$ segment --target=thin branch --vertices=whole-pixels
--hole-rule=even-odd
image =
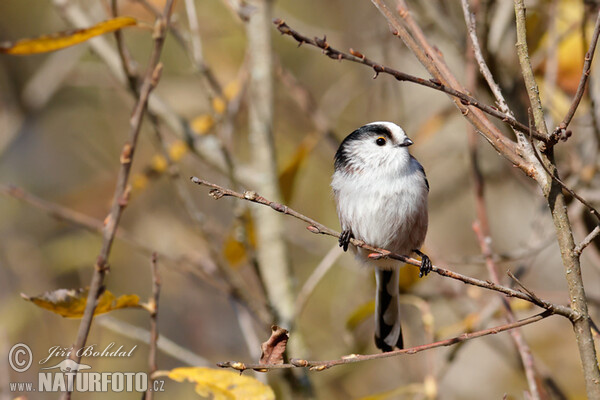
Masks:
[[[167,0],[162,16],[155,22],[154,45],[148,65],[147,71],[140,90],[140,95],[134,108],[130,122],[130,130],[128,140],[123,147],[120,158],[120,168],[110,212],[104,226],[102,247],[97,258],[92,279],[90,285],[85,311],[80,323],[76,341],[73,348],[79,349],[84,347],[91,327],[97,300],[104,287],[104,278],[108,270],[108,259],[119,221],[123,211],[127,204],[130,190],[128,180],[143,118],[151,91],[155,88],[158,83],[162,69],[160,58],[173,6],[174,0]],[[73,351],[70,358],[78,363],[81,359],[80,352]],[[63,396],[69,400],[71,392],[67,391]]]
[[[411,16],[411,14],[403,0],[397,0],[397,13],[393,13],[386,5],[384,0],[371,0],[393,29],[393,33],[399,37],[431,75],[435,79],[443,84],[464,93],[462,85],[444,62],[441,52],[427,41],[425,35]],[[530,156],[519,148],[520,144],[509,139],[494,125],[483,111],[470,105],[465,105],[461,99],[454,97],[450,98],[463,115],[492,146],[497,151],[514,165],[518,167],[528,176],[537,178],[541,172]],[[398,16],[403,20],[399,20]]]
[[[312,219],[282,204],[271,201],[263,197],[252,191],[247,191],[242,194],[206,181],[196,177],[191,177],[192,182],[201,185],[207,186],[213,189],[208,193],[215,199],[219,199],[226,196],[229,196],[267,206],[281,213],[292,216],[309,224],[307,228],[310,232],[317,234],[323,234],[339,238],[340,233],[327,227]],[[454,272],[434,265],[431,270],[437,274],[461,281],[465,283],[500,292],[510,297],[513,297],[528,301],[540,307],[564,316],[570,319],[575,319],[579,317],[569,307],[553,304],[546,301],[539,302],[525,293],[487,281],[483,281]],[[421,262],[413,258],[391,252],[387,250],[375,247],[356,239],[351,239],[351,244],[373,252],[369,257],[375,259],[388,258],[400,261],[420,268]]]
[[[556,142],[563,136],[573,117],[579,106],[581,100],[585,91],[590,73],[593,58],[600,33],[600,12],[599,10],[596,20],[592,38],[590,42],[589,49],[585,55],[583,69],[579,84],[571,105],[563,120],[553,132],[553,140]]]
[[[567,186],[556,174],[551,171],[543,161],[540,153],[536,146],[533,145],[533,139],[530,134],[529,139],[533,149],[533,153],[547,174],[566,191],[570,194],[586,207],[590,212],[597,220],[600,225],[600,213],[586,200],[574,191]]]
[[[533,112],[536,131],[541,132],[545,138],[544,141],[552,140],[549,136],[547,127],[544,119],[544,115],[539,93],[539,89],[534,75],[530,60],[526,36],[526,12],[523,0],[514,0],[515,7],[517,39],[516,48],[525,84]]]
[[[106,314],[98,317],[96,323],[100,326],[111,331],[111,334],[115,333],[134,340],[143,342],[150,345],[150,331]],[[161,334],[157,342],[157,348],[164,354],[176,360],[191,366],[207,366],[212,365],[210,361],[188,349],[181,346]]]
[[[291,359],[290,363],[269,365],[253,364],[247,364],[240,362],[229,361],[217,363],[218,366],[224,368],[232,368],[241,371],[251,369],[262,372],[275,369],[304,368],[308,368],[314,371],[321,371],[339,365],[349,364],[379,359],[394,357],[404,354],[413,354],[427,350],[440,347],[449,346],[469,340],[506,331],[527,325],[539,321],[552,315],[552,311],[545,311],[541,313],[515,322],[494,327],[470,333],[464,333],[460,335],[449,339],[405,349],[399,349],[388,352],[367,355],[353,354],[342,357],[339,359],[324,361],[311,361],[299,359]]]
[[[598,226],[597,226],[583,239],[581,243],[576,246],[574,250],[574,255],[579,256],[588,245],[591,244],[594,239],[600,235],[600,225]]]
[[[527,131],[527,126],[514,119],[512,116],[506,114],[491,106],[485,104],[467,94],[452,88],[435,79],[428,80],[405,73],[372,61],[358,51],[350,49],[350,54],[343,52],[331,47],[325,38],[321,39],[317,38],[312,39],[299,33],[291,28],[282,19],[275,19],[273,22],[281,33],[291,36],[301,45],[305,43],[322,49],[325,55],[335,60],[345,60],[365,65],[371,67],[375,72],[375,78],[381,73],[390,75],[399,81],[406,81],[410,82],[443,92],[459,99],[463,105],[475,107],[505,122],[514,128],[523,131]],[[545,140],[545,136],[538,133],[534,132],[536,139]]]
[[[468,0],[461,0],[465,22],[466,23],[473,52],[481,73],[493,94],[500,109],[504,114],[514,118],[513,112],[509,109],[499,86],[496,82],[483,56],[477,35],[475,16],[471,12]]]
[[[161,283],[160,276],[158,271],[157,254],[153,253],[151,261],[152,285],[152,297],[148,305],[148,307],[150,314],[150,325],[149,362],[149,387],[146,393],[145,400],[153,400],[153,373],[158,369],[156,360],[157,350],[157,344],[159,336],[158,329],[158,308]]]
[[[318,284],[335,263],[342,253],[341,249],[336,245],[329,250],[329,251],[307,279],[296,297],[294,309],[296,319],[302,312],[310,296],[314,291]]]

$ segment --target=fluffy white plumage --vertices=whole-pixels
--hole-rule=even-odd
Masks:
[[[335,157],[335,170],[331,185],[333,189],[342,230],[371,245],[387,249],[398,254],[407,255],[419,250],[425,239],[428,223],[427,198],[429,187],[423,168],[407,149],[413,143],[398,125],[390,122],[373,122],[354,131],[342,142]],[[402,347],[398,308],[398,261],[385,259],[373,260],[368,258],[369,251],[351,246],[358,259],[367,265],[376,267],[378,290],[377,294],[376,341],[380,349],[389,350],[394,346]],[[388,325],[389,329],[385,329],[382,324]]]

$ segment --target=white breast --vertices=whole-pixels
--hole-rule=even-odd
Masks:
[[[343,230],[350,229],[356,238],[374,246],[384,248],[403,255],[409,255],[415,249],[419,249],[423,243],[427,229],[427,197],[428,191],[423,174],[419,169],[411,165],[403,170],[387,171],[378,174],[368,171],[358,171],[350,172],[335,171],[332,184],[337,205],[338,214]],[[358,251],[357,256],[364,261],[372,261],[367,258],[368,252]],[[383,262],[381,267],[387,266],[391,262]]]

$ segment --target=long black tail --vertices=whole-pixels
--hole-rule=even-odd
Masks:
[[[400,321],[399,308],[399,267],[389,270],[375,269],[377,286],[375,316],[375,342],[377,347],[385,352],[391,351],[394,347],[403,348],[403,341]]]

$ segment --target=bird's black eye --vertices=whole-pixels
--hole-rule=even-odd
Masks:
[[[378,137],[375,142],[379,146],[384,146],[386,143],[386,139],[383,137]]]

